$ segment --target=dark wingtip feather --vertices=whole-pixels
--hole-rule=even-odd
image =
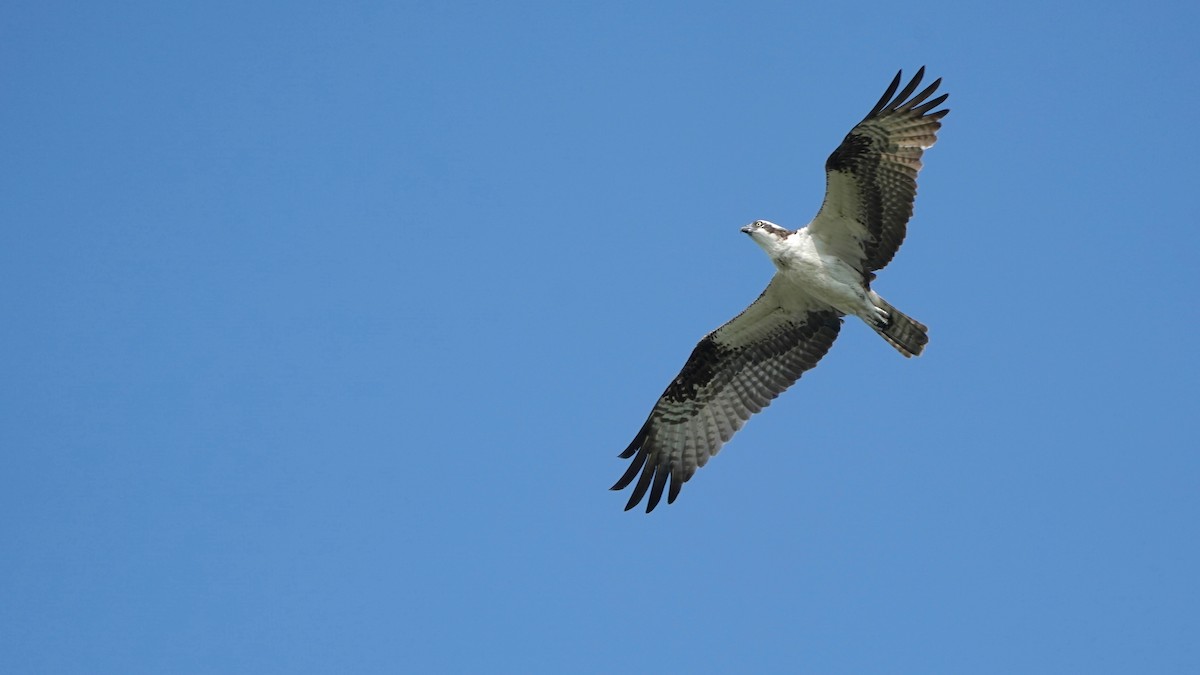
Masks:
[[[908,83],[897,93],[902,77],[903,70],[898,71],[884,94],[863,120],[869,119],[886,111],[899,111],[906,110],[919,103],[934,92],[941,83],[941,77],[910,101],[907,100],[919,86],[925,75],[926,70],[925,66],[921,66]]]
[[[896,75],[883,95],[867,115],[866,117],[869,118],[881,111],[886,104],[891,100],[893,95],[897,89],[901,80],[902,74],[902,69]]]
[[[912,112],[922,115],[941,104],[948,98],[949,94],[945,93],[944,94],[916,107],[912,108]]]
[[[628,486],[644,465],[648,456],[648,452],[643,448],[639,454],[634,458],[630,465],[622,476],[610,489],[615,491],[623,489]]]
[[[682,471],[678,470],[673,470],[671,473],[671,482],[667,500],[667,504],[672,504],[677,497],[681,489],[683,483],[686,479],[682,477]]]
[[[671,472],[667,467],[657,467],[656,473],[650,493],[646,509],[648,514],[657,506],[661,499],[663,491]]]
[[[922,67],[914,76],[901,92],[897,94],[894,98],[886,107],[886,109],[894,109],[909,97],[920,83],[924,75],[924,67]]]
[[[651,463],[647,463],[634,487],[625,509],[628,510],[639,503],[645,495],[656,472],[657,466]]]
[[[898,112],[903,112],[911,110],[935,92],[941,81],[940,77],[933,83],[917,94],[894,109]]]
[[[648,419],[625,450],[617,456],[621,458],[629,458],[633,456],[635,452],[643,446],[649,434],[650,420]]]

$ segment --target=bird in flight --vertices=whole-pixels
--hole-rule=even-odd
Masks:
[[[916,193],[916,179],[924,150],[933,145],[947,109],[933,111],[947,99],[948,93],[931,99],[941,82],[940,78],[914,95],[924,76],[923,66],[901,91],[899,71],[873,109],[847,135],[826,161],[826,195],[818,214],[807,226],[793,231],[760,219],[740,229],[766,252],[777,271],[761,295],[740,314],[699,341],[678,376],[668,385],[639,432],[619,457],[633,460],[612,490],[623,490],[637,479],[625,509],[632,509],[649,493],[645,511],[650,512],[658,505],[669,482],[667,502],[674,502],[682,487],[747,421],[820,361],[837,337],[844,315],[856,315],[905,357],[920,355],[928,340],[926,326],[897,310],[870,287],[876,272],[888,264],[904,240]]]

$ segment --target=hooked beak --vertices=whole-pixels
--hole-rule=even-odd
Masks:
[[[740,227],[740,231],[747,234],[751,234],[753,231],[753,227],[752,225],[748,225],[741,228]]]

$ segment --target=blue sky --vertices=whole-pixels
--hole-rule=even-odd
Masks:
[[[1200,9],[1186,2],[1099,3],[819,3],[7,3],[0,10],[0,411],[0,671],[17,673],[596,672],[1182,673],[1200,671],[1200,490],[1196,277]],[[622,513],[625,496],[606,490],[627,465],[617,457],[698,339],[750,303],[772,274],[768,260],[737,228],[758,217],[799,228],[821,202],[824,159],[901,68],[943,76],[952,111],[927,159],[909,239],[875,288],[931,328],[924,357],[905,361],[862,324],[850,321],[827,358],[731,441],[668,508]]]

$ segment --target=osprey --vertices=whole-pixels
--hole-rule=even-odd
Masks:
[[[620,458],[633,458],[629,468],[611,489],[621,490],[638,478],[625,509],[634,508],[649,491],[646,512],[655,509],[669,481],[668,503],[674,502],[681,488],[747,421],[820,361],[837,337],[844,315],[858,316],[905,357],[920,355],[927,342],[927,327],[896,309],[870,288],[876,272],[888,264],[903,241],[911,216],[923,151],[933,145],[947,109],[930,112],[947,100],[947,93],[927,101],[940,85],[940,78],[913,96],[924,75],[924,66],[897,95],[902,76],[899,71],[873,109],[849,133],[826,161],[826,195],[818,214],[806,227],[791,231],[762,219],[740,229],[768,254],[777,272],[757,300],[733,319],[700,340],[681,371],[658,400],[645,423]]]

